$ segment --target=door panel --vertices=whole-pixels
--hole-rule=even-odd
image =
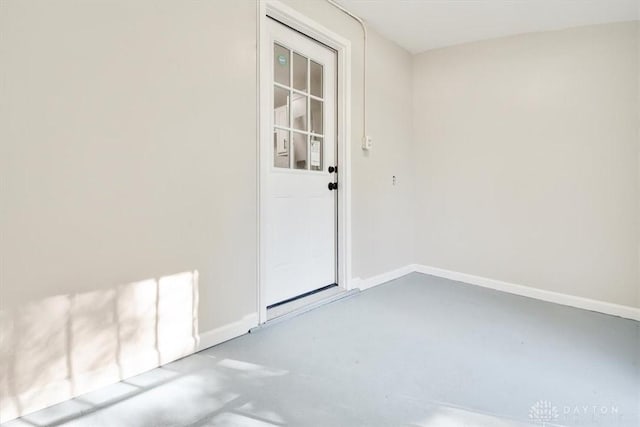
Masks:
[[[336,74],[337,59],[335,51],[272,20],[268,20],[268,31],[272,48],[270,61],[273,65],[270,78],[272,88],[268,105],[274,105],[270,120],[274,137],[265,149],[271,153],[266,182],[266,205],[264,223],[266,229],[265,256],[265,290],[267,306],[337,282],[337,247],[336,191],[329,190],[328,183],[336,181],[336,175],[328,172],[327,167],[336,164]]]

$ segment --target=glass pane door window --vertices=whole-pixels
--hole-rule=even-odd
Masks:
[[[273,80],[273,131],[274,135],[273,156],[273,166],[278,168],[323,171],[324,135],[324,106],[323,65],[279,43],[274,43]]]

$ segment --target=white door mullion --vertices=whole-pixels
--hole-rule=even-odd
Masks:
[[[289,152],[289,168],[293,170],[294,160],[294,152],[293,143],[294,139],[293,136],[293,132],[289,131],[289,147],[288,145]],[[289,61],[288,65],[289,75],[289,83],[293,88],[293,51],[289,48]],[[293,96],[292,89],[289,89],[289,126],[293,129],[293,110],[292,106]]]
[[[310,97],[308,96],[306,97],[307,121],[307,129],[310,133],[312,128],[311,125],[311,120]],[[306,162],[306,169],[309,170],[311,169],[310,162],[311,158],[310,145],[310,137],[307,133],[306,138],[307,155]],[[306,62],[306,84],[307,90],[310,96],[310,61],[307,57]]]

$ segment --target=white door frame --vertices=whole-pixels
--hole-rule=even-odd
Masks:
[[[266,21],[271,17],[308,36],[336,50],[337,54],[337,154],[339,170],[338,177],[337,213],[338,225],[337,229],[338,257],[338,284],[346,290],[351,290],[351,182],[350,178],[351,166],[350,92],[351,74],[351,42],[277,0],[259,0],[258,5],[258,112],[259,121],[258,132],[258,213],[257,223],[258,235],[258,304],[259,324],[267,321],[265,294],[266,274],[265,262],[266,236],[263,220],[266,216],[266,176],[270,163],[269,150],[265,149],[272,140],[271,105],[266,105],[273,82],[268,81],[269,69],[272,65],[269,53],[272,48],[269,44]]]

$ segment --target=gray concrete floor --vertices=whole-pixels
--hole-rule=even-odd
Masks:
[[[640,323],[619,318],[543,302],[415,273],[233,340],[117,384],[8,423],[10,427],[55,425],[76,426],[483,426],[557,425],[580,426],[640,426]]]

